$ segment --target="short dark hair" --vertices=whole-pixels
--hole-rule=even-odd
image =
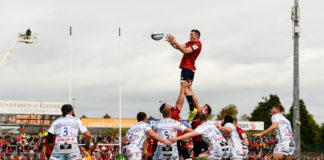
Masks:
[[[198,38],[200,38],[200,34],[201,35],[199,30],[195,29],[192,29],[191,32],[193,32],[197,34],[198,36]]]
[[[227,114],[224,118],[224,125],[227,123],[233,123],[234,120],[232,116],[228,115]]]
[[[159,110],[161,114],[162,113],[164,108],[165,108],[166,103],[164,103],[160,106]]]
[[[210,115],[212,111],[211,107],[207,104],[204,105],[207,106],[207,115]]]
[[[273,106],[273,107],[278,108],[282,114],[285,110],[285,108],[280,104],[276,104],[274,105]]]
[[[64,117],[70,112],[73,111],[73,108],[71,104],[64,104],[61,108],[63,118]]]
[[[137,115],[137,121],[143,121],[147,116],[145,112],[139,112]]]
[[[163,116],[163,118],[167,118],[171,116],[171,112],[172,112],[170,108],[164,108],[162,112]]]
[[[202,121],[206,121],[208,118],[208,116],[202,112],[199,112],[198,115],[199,120]]]

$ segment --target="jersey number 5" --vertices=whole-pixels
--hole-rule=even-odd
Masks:
[[[169,139],[169,135],[168,131],[165,131],[164,134],[166,137],[166,139]]]

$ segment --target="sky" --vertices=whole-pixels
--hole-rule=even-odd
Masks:
[[[189,0],[165,0],[161,1],[143,0],[122,0],[118,1],[100,0],[92,1],[88,0],[52,1],[48,0],[36,1],[11,0],[0,2],[0,57],[2,58],[16,39],[18,32],[23,32],[29,27],[33,33],[37,33],[38,41],[35,45],[20,43],[14,48],[13,53],[7,64],[0,68],[0,100],[47,101],[69,102],[69,49],[72,55],[72,97],[78,97],[74,105],[77,116],[102,117],[106,112],[117,119],[119,112],[119,80],[121,80],[122,102],[122,118],[135,118],[137,112],[144,111],[149,115],[160,117],[158,100],[164,99],[166,103],[175,104],[180,88],[180,73],[179,64],[183,54],[174,49],[164,40],[155,41],[149,36],[154,32],[173,34],[180,43],[188,42],[191,29],[199,29],[201,33],[202,50],[196,62],[197,69],[193,85],[193,89],[201,104],[207,103],[212,106],[214,115],[219,113],[222,108],[230,104],[236,104],[240,115],[250,114],[258,103],[271,94],[277,94],[288,112],[293,100],[293,48],[291,10],[294,0],[280,0],[267,1],[263,0],[228,1],[212,0],[197,1]],[[303,99],[309,111],[318,123],[324,123],[323,97],[324,89],[324,30],[323,0],[300,1],[301,22],[300,53],[300,98]],[[186,101],[181,116],[186,119],[188,112],[188,105]],[[69,37],[69,26],[72,26],[72,37]],[[121,38],[118,37],[118,27],[121,27]]]

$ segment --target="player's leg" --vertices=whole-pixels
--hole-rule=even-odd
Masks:
[[[187,142],[188,143],[190,142],[181,141],[180,146],[180,155],[182,156],[184,160],[191,160],[191,156],[189,150],[187,146]]]
[[[284,159],[284,155],[279,153],[273,153],[273,159],[276,160],[283,160]]]
[[[195,158],[199,156],[200,152],[199,150],[201,149],[200,143],[199,142],[201,141],[193,141],[193,146],[194,156]]]
[[[208,147],[206,143],[203,141],[193,141],[194,147],[193,145],[194,155],[195,159],[206,159],[207,154],[205,152],[209,151],[208,150]]]
[[[291,150],[292,148],[290,146],[289,142],[283,142],[276,144],[276,145],[274,149],[273,156],[273,158],[276,160],[283,160],[285,157],[286,156],[292,155],[293,154],[293,150]]]
[[[290,155],[286,156],[284,156],[284,160],[291,160],[292,158],[292,156]]]

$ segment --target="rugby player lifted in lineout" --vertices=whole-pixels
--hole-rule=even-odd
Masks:
[[[196,72],[195,61],[200,53],[202,45],[199,39],[200,37],[200,31],[195,29],[192,29],[190,33],[190,41],[184,44],[181,44],[177,42],[175,37],[169,33],[166,37],[166,41],[168,41],[173,47],[177,49],[183,53],[183,56],[179,67],[182,71],[181,72],[181,88],[187,88],[187,86],[191,86],[194,78],[195,70]],[[192,121],[193,117],[197,114],[197,111],[193,103],[193,98],[189,92],[188,89],[185,89],[185,95],[189,104],[190,109],[188,121]]]

